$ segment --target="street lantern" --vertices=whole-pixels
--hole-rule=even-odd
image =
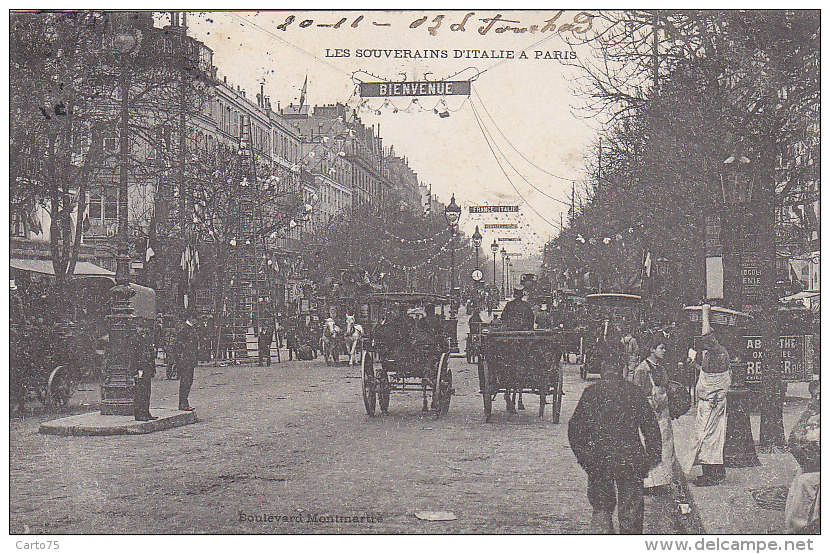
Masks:
[[[472,240],[473,244],[477,249],[481,246],[482,242],[482,238],[483,238],[479,230],[479,226],[477,225],[474,232],[472,236]]]
[[[460,218],[461,212],[461,208],[456,203],[454,193],[451,199],[451,201],[449,205],[445,207],[445,215],[449,227],[453,228],[457,225]]]
[[[724,204],[729,205],[738,205],[748,203],[752,200],[752,195],[755,181],[754,177],[753,168],[750,159],[743,155],[736,154],[730,156],[724,160],[723,165],[724,170],[720,176],[723,199]]]

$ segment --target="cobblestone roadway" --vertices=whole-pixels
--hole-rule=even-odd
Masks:
[[[457,393],[447,416],[437,421],[420,413],[420,400],[415,393],[393,394],[389,416],[368,417],[363,410],[358,368],[328,368],[320,362],[285,363],[269,368],[235,367],[199,367],[191,399],[202,421],[198,424],[142,436],[102,437],[62,437],[37,435],[40,418],[13,419],[10,429],[10,532],[15,533],[240,533],[331,532],[586,533],[590,509],[585,496],[586,478],[567,445],[566,424],[583,387],[572,365],[566,370],[562,425],[536,419],[537,396],[530,396],[527,413],[508,417],[500,400],[491,424],[484,424],[475,368],[456,357],[451,364]],[[667,501],[647,498],[647,532],[671,533]],[[349,516],[375,514],[381,522],[356,524],[307,522],[309,514]],[[304,523],[240,523],[239,511],[249,514],[301,515]],[[177,382],[155,380],[153,404],[174,406]],[[418,510],[451,510],[459,519],[449,522],[425,522],[413,518]]]

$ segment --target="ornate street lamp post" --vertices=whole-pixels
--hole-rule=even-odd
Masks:
[[[454,318],[457,311],[457,305],[455,293],[456,283],[455,252],[455,238],[457,233],[458,225],[461,213],[461,208],[456,204],[454,194],[450,203],[445,209],[445,216],[451,232],[451,240],[450,249],[451,253],[450,298],[450,317]]]
[[[130,299],[134,292],[129,285],[130,269],[129,245],[127,233],[129,160],[130,67],[131,57],[138,52],[142,34],[128,24],[130,13],[111,14],[113,27],[112,48],[119,62],[119,90],[120,94],[118,220],[115,286],[111,290],[113,302],[112,313],[108,316],[109,330],[108,354],[102,384],[101,415],[133,415],[134,385],[130,369],[133,348],[134,320]]]
[[[724,448],[724,462],[727,467],[746,467],[760,465],[756,451],[750,423],[750,391],[746,385],[746,376],[747,360],[740,354],[742,343],[742,328],[733,328],[735,336],[727,342],[731,358],[740,362],[732,365],[733,369],[731,385],[727,393],[727,430]],[[741,219],[743,205],[750,202],[754,183],[751,162],[747,157],[737,154],[724,160],[724,170],[721,175],[721,189],[723,196],[723,208],[721,212],[721,230],[723,249],[722,255],[726,258],[724,266],[732,270],[723,272],[729,275],[724,292],[738,292],[741,288],[738,283],[740,248],[735,243],[739,235],[736,223]],[[736,294],[728,294],[724,296],[727,302],[737,302]],[[774,271],[771,267],[765,271]]]
[[[495,238],[490,247],[493,254],[493,281],[492,285],[494,289],[497,289],[497,279],[496,260],[497,254],[499,250],[499,246]]]
[[[502,294],[503,298],[507,298],[507,291],[506,272],[506,268],[507,252],[503,246],[501,250],[502,262]]]
[[[479,230],[479,226],[477,225],[472,236],[472,243],[475,249],[475,266],[476,270],[480,270],[479,257],[479,249],[482,243],[483,238]],[[484,281],[480,280],[473,283],[473,293],[475,294],[476,302],[476,306],[480,308],[482,291],[480,291]]]

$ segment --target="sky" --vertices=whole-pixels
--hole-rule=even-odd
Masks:
[[[468,233],[483,220],[468,216],[467,206],[489,204],[520,205],[529,240],[543,242],[557,233],[561,213],[568,214],[565,203],[570,197],[572,180],[585,180],[586,154],[594,138],[596,122],[582,117],[574,109],[581,104],[573,89],[577,70],[561,60],[564,55],[591,56],[584,46],[571,47],[566,41],[571,33],[557,31],[563,24],[585,22],[584,12],[566,10],[554,22],[557,32],[498,32],[499,27],[543,27],[559,10],[509,12],[492,10],[474,11],[461,26],[469,11],[429,11],[352,11],[188,12],[188,32],[214,50],[214,63],[231,84],[242,86],[253,99],[262,81],[273,106],[298,101],[303,82],[308,76],[307,103],[311,105],[341,102],[358,108],[362,99],[355,92],[357,81],[445,79],[461,71],[453,80],[473,79],[471,96],[447,96],[441,105],[436,97],[418,99],[423,112],[407,98],[397,98],[385,106],[382,99],[368,99],[358,114],[365,125],[379,125],[385,146],[394,145],[396,155],[407,157],[410,166],[445,204],[453,194],[464,209],[460,227]],[[427,50],[446,51],[446,58],[428,58]],[[519,23],[484,21],[497,15]],[[470,50],[486,50],[489,57],[474,58]],[[487,231],[484,239],[488,245],[494,235]],[[450,112],[444,119],[432,110]],[[492,136],[489,146],[481,127]],[[523,50],[529,59],[517,59]],[[278,27],[294,17],[282,30]],[[505,58],[511,50],[515,59]]]

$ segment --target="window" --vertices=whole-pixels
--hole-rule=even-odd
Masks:
[[[100,222],[102,215],[102,200],[101,195],[96,193],[90,196],[88,205],[89,209],[89,219],[96,222]]]
[[[104,138],[103,144],[105,152],[109,153],[113,153],[117,152],[118,148],[118,139],[113,137]]]
[[[13,213],[12,212],[10,220],[10,232],[11,236],[21,237],[25,237],[25,227],[23,223],[23,220],[20,215],[21,214]]]
[[[108,220],[113,220],[117,219],[118,204],[117,200],[117,196],[113,193],[107,193],[105,198],[104,209],[104,218]]]

